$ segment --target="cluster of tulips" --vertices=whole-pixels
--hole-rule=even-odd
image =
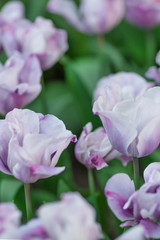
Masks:
[[[121,228],[131,227],[115,240],[142,240],[151,238],[160,239],[160,162],[150,163],[144,171],[144,184],[140,187],[139,178],[139,158],[147,156],[156,150],[160,143],[160,134],[158,130],[160,125],[160,81],[160,68],[152,65],[146,73],[147,81],[141,76],[133,72],[120,72],[101,78],[98,83],[93,95],[93,113],[99,116],[103,126],[93,131],[91,121],[85,125],[79,139],[70,131],[66,129],[65,124],[55,116],[50,114],[46,115],[22,108],[34,100],[39,94],[42,88],[41,83],[43,71],[53,66],[68,49],[67,34],[65,30],[56,29],[51,20],[37,17],[34,23],[26,19],[23,3],[16,1],[10,1],[0,10],[0,51],[5,53],[8,58],[4,65],[0,64],[0,113],[5,117],[0,120],[0,171],[13,176],[24,183],[28,220],[26,224],[21,224],[21,213],[14,203],[0,203],[0,239],[31,240],[35,239],[48,240],[87,240],[110,239],[102,230],[101,226],[96,219],[96,211],[79,192],[70,192],[62,194],[60,201],[56,201],[42,205],[36,212],[36,218],[30,219],[32,214],[30,194],[30,183],[34,183],[38,180],[60,174],[65,170],[65,166],[56,166],[61,155],[71,142],[77,142],[75,146],[75,158],[88,169],[96,168],[98,170],[109,166],[109,162],[117,158],[125,166],[132,160],[134,167],[134,182],[127,174],[121,173],[114,174],[107,182],[104,191],[110,209],[121,222]],[[160,1],[156,0],[81,0],[79,8],[73,0],[50,0],[46,7],[48,11],[60,15],[77,30],[86,34],[103,34],[109,31],[125,17],[130,22],[141,27],[148,29],[160,24]],[[156,63],[160,66],[160,52],[156,58]]]

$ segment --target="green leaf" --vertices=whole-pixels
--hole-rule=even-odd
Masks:
[[[90,121],[97,121],[97,118],[95,118],[92,112],[92,98],[93,92],[96,86],[96,84],[100,76],[101,69],[100,68],[100,63],[98,59],[95,59],[91,57],[86,57],[88,58],[84,58],[78,59],[74,61],[70,61],[64,66],[68,85],[71,89],[74,95],[75,99],[78,104],[78,109],[81,115],[83,120],[82,123],[83,125]]]
[[[1,181],[0,188],[0,198],[2,202],[4,202],[13,201],[15,196],[20,188],[22,187],[23,183],[17,180],[13,179],[4,179]]]
[[[103,47],[102,52],[106,55],[113,65],[116,71],[120,71],[125,70],[127,65],[128,65],[124,57],[121,53],[120,50],[113,45],[108,42],[106,42],[104,48]]]
[[[66,192],[70,192],[71,190],[69,186],[67,184],[63,179],[60,179],[58,183],[57,191],[57,195],[60,197],[62,193]]]
[[[41,204],[43,203],[50,202],[57,200],[56,196],[52,193],[46,190],[42,189],[40,190],[34,190],[32,193],[32,197],[33,195],[34,202]]]
[[[23,0],[24,4],[25,2],[26,8],[26,17],[33,21],[34,21],[37,16],[45,16],[46,12],[46,8],[48,0]]]

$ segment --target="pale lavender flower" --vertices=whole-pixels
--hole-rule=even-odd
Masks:
[[[3,48],[4,39],[4,30],[8,33],[9,33],[8,29],[10,29],[10,34],[6,34],[6,36],[5,38],[7,38],[9,44],[11,44],[12,34],[14,26],[14,24],[15,24],[23,19],[24,15],[24,5],[19,1],[12,1],[7,3],[6,3],[3,7],[0,12],[0,48]]]
[[[105,92],[107,92],[108,96],[108,98],[106,104],[107,104],[109,109],[113,108],[116,103],[127,99],[135,99],[144,94],[146,90],[154,85],[154,83],[149,83],[142,77],[136,73],[132,72],[118,72],[118,73],[107,76],[99,80],[96,88],[94,92],[94,100],[97,100],[99,96],[105,96]]]
[[[139,225],[143,226],[144,230],[144,236],[147,238],[151,238],[160,239],[160,224],[156,222],[160,219],[160,211],[159,207],[160,203],[160,182],[155,181],[147,182],[138,190],[136,192],[135,189],[134,184],[128,176],[128,175],[121,173],[122,174],[117,174],[111,177],[108,181],[105,188],[105,194],[107,198],[108,204],[111,209],[117,217],[119,219],[125,222],[120,225],[123,227],[134,225],[135,223],[139,223]],[[149,166],[150,170],[149,171],[153,171],[154,166]]]
[[[27,20],[22,20],[15,24],[9,26],[7,29],[3,29],[2,45],[8,56],[12,55],[16,50],[22,53],[27,55],[31,54],[36,56],[39,60],[42,68],[45,69],[49,68],[56,63],[68,48],[67,39],[67,35],[64,30],[56,29],[51,20],[45,19],[41,17],[37,17],[34,24]]]
[[[160,162],[155,162],[150,164],[149,164],[147,168],[144,171],[144,178],[146,183],[151,183],[149,184],[156,183],[160,183]]]
[[[18,229],[20,225],[21,213],[13,203],[1,203],[0,206],[0,239],[18,239],[19,234],[18,233]]]
[[[126,99],[119,102],[119,99],[121,99],[121,94],[119,98],[120,91],[113,91],[116,89],[106,89],[105,96],[100,96],[94,104],[93,108],[93,112],[99,115],[102,121],[104,127],[108,135],[109,140],[115,149],[127,156],[140,157],[148,155],[154,151],[158,146],[160,142],[160,132],[156,130],[159,128],[160,122],[160,87],[155,87],[147,90],[144,95],[135,99]],[[152,111],[148,112],[150,108]],[[110,101],[109,96],[111,96]],[[108,104],[107,100],[109,100]]]
[[[103,127],[101,127],[92,132],[91,133],[92,127],[92,123],[87,123],[89,124],[86,124],[75,147],[75,153],[77,160],[81,162],[83,164],[88,168],[92,168],[96,167],[97,171],[107,166],[107,162],[108,162],[115,158],[119,158],[125,166],[128,162],[129,161],[133,159],[125,156],[124,156],[119,152],[115,150],[111,144],[105,131]]]
[[[58,14],[62,16],[72,25],[77,29],[82,32],[89,34],[98,34],[107,32],[112,29],[112,28],[118,24],[124,15],[124,1],[122,0],[99,0],[97,5],[97,0],[82,0],[79,9],[76,5],[73,0],[50,0],[48,4],[47,9],[51,12]]]
[[[38,219],[32,219],[32,220],[27,223],[28,224],[22,225],[19,229],[19,234],[20,240],[37,240],[35,239],[40,240],[51,240],[51,239],[48,235],[48,234],[45,229],[40,220]]]
[[[7,60],[4,66],[1,65],[0,72],[0,112],[1,114],[5,114],[10,111],[16,107],[21,108],[26,105],[32,101],[37,97],[41,90],[40,80],[41,78],[41,74],[42,74],[40,65],[38,59],[34,56],[31,55],[26,57],[21,55],[17,53],[14,54],[14,55]]]
[[[144,237],[145,233],[144,234],[145,230],[142,225],[138,225],[134,227],[133,227],[130,229],[126,231],[121,235],[114,240],[145,240],[145,235]]]
[[[146,77],[150,79],[154,79],[159,85],[160,83],[160,68],[154,67],[156,66],[151,66],[146,73]],[[160,67],[160,53],[159,51],[156,57],[156,61],[157,65],[159,65]]]
[[[0,28],[1,34],[1,39],[0,37],[2,48],[5,52],[8,57],[13,55],[15,51],[17,51],[22,52],[22,48],[21,43],[23,41],[23,37],[25,34],[25,30],[26,32],[28,28],[31,27],[31,23],[32,24],[29,20],[25,19],[22,19],[16,22],[10,23],[5,27]]]
[[[3,7],[0,12],[0,28],[3,24],[12,23],[18,21],[24,18],[24,4],[23,6],[22,2],[18,1],[10,1],[12,2],[7,2]]]
[[[46,178],[61,173],[66,167],[56,167],[59,158],[64,149],[66,149],[70,142],[76,140],[76,137],[68,130],[66,130],[64,123],[53,115],[46,115],[38,114],[30,110],[13,109],[15,110],[9,112],[6,116],[5,120],[0,120],[0,141],[1,145],[0,152],[0,170],[5,173],[14,175],[17,178],[23,182],[28,183],[35,182],[41,178]]]
[[[64,30],[56,29],[53,24],[52,21],[45,19],[41,17],[37,17],[35,21],[30,27],[26,29],[20,43],[22,50],[23,53],[28,54],[33,54],[37,56],[40,62],[43,69],[49,68],[50,67],[55,64],[68,48],[67,39],[67,35],[65,31]]]
[[[65,240],[99,240],[102,236],[101,229],[100,225],[96,221],[96,214],[94,208],[78,193],[66,193],[62,195],[60,202],[49,203],[44,205],[39,208],[38,213],[39,218],[46,230],[51,239]]]
[[[127,20],[136,25],[145,28],[151,28],[155,26],[160,23],[160,1],[158,0],[125,0],[126,2],[126,16]]]

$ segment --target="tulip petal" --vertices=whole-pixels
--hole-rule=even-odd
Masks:
[[[128,200],[131,195],[135,192],[135,187],[133,181],[129,178],[127,174],[119,173],[120,174],[116,174],[110,178],[106,184],[105,189],[105,193],[108,203],[109,206],[116,216],[122,221],[129,220],[133,219],[133,214],[132,210],[124,210],[123,208],[125,204]]]

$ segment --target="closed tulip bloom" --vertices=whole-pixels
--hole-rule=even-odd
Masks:
[[[88,123],[83,129],[83,130],[77,143],[76,142],[75,151],[75,155],[78,161],[85,165],[88,168],[94,168],[94,167],[98,170],[102,169],[102,168],[107,166],[107,162],[108,162],[115,158],[119,158],[122,162],[125,166],[126,165],[128,161],[132,160],[133,159],[125,156],[124,156],[119,152],[115,150],[111,144],[105,131],[103,127],[101,127],[92,132],[91,133],[92,128],[92,124]]]
[[[37,97],[41,90],[41,87],[40,82],[42,71],[41,73],[41,68],[39,62],[37,58],[31,55],[26,57],[21,55],[17,53],[14,54],[14,55],[7,60],[4,66],[1,65],[0,70],[0,112],[1,114],[5,114],[15,108],[21,108],[26,105],[32,101]]]
[[[116,0],[112,1],[108,0],[99,0],[97,3],[97,0],[81,0],[80,7],[78,8],[74,2],[73,0],[50,0],[48,4],[47,9],[51,12],[58,14],[62,16],[73,26],[80,31],[85,33],[88,34],[99,34],[107,32],[112,29],[112,28],[118,24],[124,15],[124,1],[122,0]]]
[[[18,230],[20,225],[21,213],[13,203],[9,203],[10,202],[6,203],[1,203],[0,206],[0,239],[18,239],[19,233],[18,235]]]
[[[128,21],[134,24],[143,28],[151,28],[155,26],[160,23],[160,1],[158,0],[126,0],[126,17]]]
[[[39,208],[38,213],[39,218],[46,230],[51,239],[65,240],[99,240],[102,236],[100,225],[96,221],[96,214],[94,208],[78,193],[66,193],[61,196],[62,200],[58,202],[49,203],[44,205]]]
[[[160,67],[159,67],[158,69],[156,66],[151,66],[146,73],[146,76],[147,78],[155,80],[159,85],[160,83]],[[159,51],[156,57],[156,61],[157,65],[158,65],[160,66],[160,56],[160,51]]]
[[[99,115],[102,121],[104,127],[108,135],[110,141],[114,148],[125,155],[135,157],[142,157],[151,154],[158,146],[160,142],[160,132],[156,130],[159,128],[160,120],[160,87],[155,87],[147,90],[144,95],[136,99],[130,99],[121,101],[117,101],[119,92],[113,91],[114,89],[110,90],[111,95],[111,99],[107,104],[108,97],[108,93],[106,90],[105,96],[100,96],[94,104],[93,108],[93,112]],[[148,112],[149,109],[152,109],[152,111]],[[112,100],[112,96],[114,101],[110,103]],[[107,106],[110,104],[112,108]]]
[[[64,123],[53,115],[46,115],[38,114],[30,110],[13,109],[15,110],[9,112],[6,116],[5,120],[0,120],[0,140],[1,144],[0,155],[0,170],[5,173],[14,175],[18,179],[25,183],[32,183],[36,181],[41,178],[46,178],[60,173],[66,168],[62,167],[56,167],[59,158],[64,149],[68,146],[71,141],[75,141],[76,137],[68,130],[66,130]]]

